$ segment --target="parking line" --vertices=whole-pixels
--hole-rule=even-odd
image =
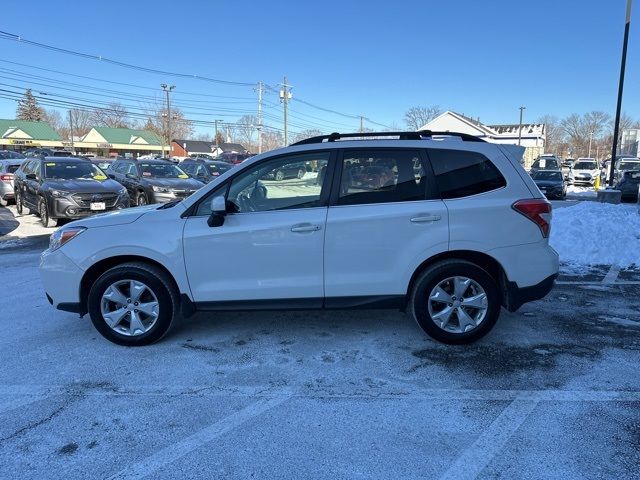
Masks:
[[[602,283],[607,284],[613,284],[615,283],[620,271],[620,267],[617,265],[612,265],[610,269],[602,281]]]
[[[127,467],[108,479],[140,479],[152,474],[163,467],[175,461],[237,427],[252,418],[256,417],[288,400],[291,396],[278,396],[272,398],[260,400],[235,413],[228,416],[217,422],[202,429],[180,441],[165,448],[146,458]]]
[[[475,479],[490,462],[500,451],[536,407],[539,403],[539,399],[526,397],[517,399],[510,403],[485,431],[478,437],[474,443],[465,449],[444,474],[440,477],[447,480]]]
[[[604,281],[556,281],[556,285],[601,285],[599,286],[606,285],[613,285],[611,286],[620,285],[640,285],[640,281],[635,280],[629,281],[615,281],[611,283],[604,282]]]

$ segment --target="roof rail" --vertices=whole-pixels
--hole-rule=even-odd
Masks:
[[[486,142],[479,137],[465,133],[445,131],[420,130],[418,131],[373,132],[343,133],[334,132],[330,134],[311,137],[291,144],[292,145],[300,145],[313,144],[327,142],[334,142],[341,139],[352,138],[389,137],[398,137],[398,140],[420,140],[424,138],[429,138],[438,136],[452,136],[459,137],[462,141],[479,142]]]

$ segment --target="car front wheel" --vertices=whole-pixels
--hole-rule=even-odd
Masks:
[[[148,200],[146,194],[142,192],[139,192],[136,199],[136,204],[139,206],[143,206],[148,204]]]
[[[98,278],[91,288],[88,299],[88,309],[92,322],[101,335],[115,344],[130,346],[139,346],[153,343],[161,339],[169,330],[178,313],[179,297],[173,282],[165,272],[154,266],[144,263],[133,262],[113,267]]]
[[[25,207],[23,202],[22,195],[18,192],[15,193],[16,210],[19,216],[20,215],[25,215],[30,213],[30,210],[26,207]]]
[[[40,199],[39,207],[38,211],[42,223],[45,228],[51,228],[57,226],[57,219],[51,219],[49,211],[46,201],[44,199]]]
[[[486,271],[473,263],[462,260],[446,260],[436,264],[420,274],[414,285],[409,302],[409,310],[421,328],[431,337],[444,343],[453,344],[467,344],[480,339],[492,329],[498,318],[501,305],[500,297],[496,283]]]

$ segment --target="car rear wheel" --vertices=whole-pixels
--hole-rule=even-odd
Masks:
[[[41,222],[45,228],[51,228],[57,226],[57,219],[50,218],[50,214],[45,200],[41,199],[39,204],[39,208],[38,210]]]
[[[88,310],[93,324],[100,334],[110,341],[120,345],[131,346],[140,346],[150,344],[159,340],[169,331],[174,319],[178,315],[179,299],[177,291],[172,281],[167,274],[158,268],[145,263],[134,262],[113,267],[98,278],[91,288],[88,299]]]
[[[283,171],[280,170],[276,172],[275,179],[278,181],[282,181],[284,179],[284,175],[285,176]]]
[[[148,204],[148,200],[146,194],[142,192],[139,192],[136,198],[136,204],[139,206],[143,206]]]
[[[498,319],[501,304],[499,292],[495,281],[485,270],[470,262],[462,260],[446,260],[432,266],[420,274],[414,285],[409,303],[409,310],[421,328],[431,337],[444,343],[453,344],[467,344],[480,339],[492,329]]]

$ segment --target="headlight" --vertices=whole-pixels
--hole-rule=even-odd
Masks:
[[[49,249],[53,251],[59,248],[81,233],[86,230],[86,227],[72,227],[64,229],[60,229],[55,232],[50,236],[50,240]]]
[[[59,198],[67,196],[71,193],[69,192],[60,190],[53,189],[51,192],[52,196],[56,198]]]
[[[152,186],[153,191],[159,193],[170,193],[170,189],[165,187],[156,186]]]

